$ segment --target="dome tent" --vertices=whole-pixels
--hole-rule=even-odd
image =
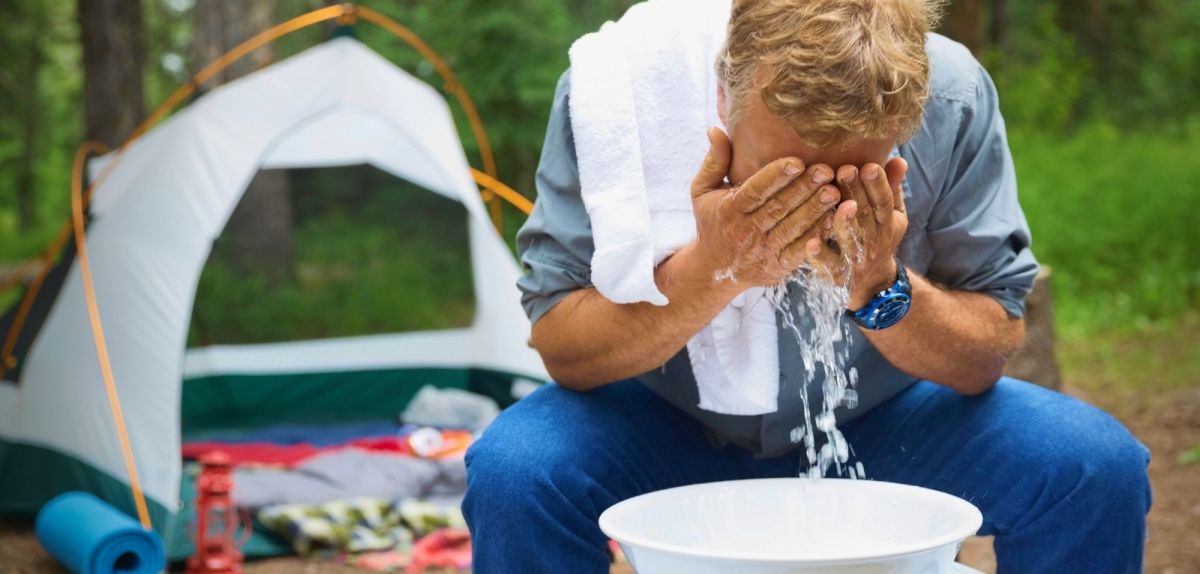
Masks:
[[[187,535],[169,530],[181,502],[181,413],[188,411],[216,425],[223,414],[244,418],[258,411],[305,409],[327,411],[389,408],[394,415],[423,383],[468,387],[485,380],[497,389],[516,378],[547,379],[541,360],[528,346],[529,327],[515,285],[519,271],[510,251],[489,221],[444,98],[351,37],[339,37],[209,92],[134,142],[92,195],[87,239],[96,294],[134,457],[156,526],[168,540]],[[476,309],[472,325],[457,329],[184,350],[198,280],[213,244],[258,169],[342,166],[368,164],[462,204],[467,217]],[[67,260],[62,281],[37,325],[27,327],[29,342],[17,369],[6,370],[0,385],[0,511],[31,512],[63,490],[89,490],[123,509],[132,509],[116,430],[111,421],[89,326],[77,263]],[[87,169],[95,174],[113,154],[93,160]]]

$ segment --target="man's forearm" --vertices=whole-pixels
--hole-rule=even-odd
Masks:
[[[660,265],[654,273],[658,287],[671,301],[664,307],[648,303],[620,304],[611,302],[593,288],[579,290],[569,295],[539,320],[533,328],[532,344],[539,351],[552,378],[563,386],[577,390],[585,390],[641,374],[662,365],[678,352],[692,336],[712,320],[741,290],[730,281],[716,282],[711,271],[695,255],[691,244]]]
[[[979,293],[941,289],[915,273],[908,271],[913,291],[913,302],[909,314],[893,327],[880,331],[863,330],[867,337],[886,359],[905,373],[945,385],[965,394],[975,394],[989,389],[1002,374],[1007,361],[1022,345],[1024,337],[1023,319],[1014,319],[990,296]]]

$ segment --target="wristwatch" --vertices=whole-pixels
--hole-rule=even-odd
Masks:
[[[893,326],[907,314],[911,306],[912,300],[912,289],[904,266],[897,256],[896,260],[897,270],[897,277],[894,284],[880,292],[861,308],[856,311],[846,311],[853,321],[865,329],[880,330]]]

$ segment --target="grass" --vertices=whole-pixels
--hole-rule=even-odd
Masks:
[[[1057,321],[1060,328],[1068,339],[1086,339],[1095,331],[1133,333],[1174,323],[1200,307],[1200,234],[1194,210],[1200,199],[1200,121],[1173,133],[1121,133],[1105,124],[1092,123],[1069,137],[1051,137],[1027,131],[1011,130],[1011,142],[1020,184],[1020,199],[1033,231],[1034,251],[1041,262],[1054,267]]]
[[[273,286],[262,276],[243,276],[234,272],[224,256],[230,248],[225,237],[218,240],[199,282],[188,345],[258,343],[468,326],[475,310],[465,212],[459,204],[389,177],[370,168],[320,169],[292,175],[292,191],[297,222],[294,232],[295,260],[293,278]]]
[[[1112,397],[1112,405],[1135,403],[1141,406],[1148,402],[1173,400],[1179,393],[1200,389],[1200,346],[1200,317],[1191,314],[1177,321],[1159,323],[1133,332],[1127,330],[1097,331],[1083,337],[1068,336],[1060,339],[1057,353],[1063,370],[1071,384],[1087,392]]]
[[[404,237],[399,231],[383,228],[365,228],[341,218],[308,224],[296,231],[297,268],[294,278],[283,285],[271,286],[263,276],[241,277],[221,261],[209,261],[199,284],[188,345],[258,343],[455,327],[469,324],[473,316],[473,297],[468,254],[447,253],[442,246],[425,238]]]

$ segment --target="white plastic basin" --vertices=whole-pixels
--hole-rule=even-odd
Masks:
[[[686,486],[646,494],[616,504],[600,515],[600,528],[619,543],[637,574],[911,574],[974,572],[953,562],[960,544],[980,528],[983,516],[973,504],[954,496],[914,486],[866,480],[824,479],[817,482],[797,478],[730,481]]]

